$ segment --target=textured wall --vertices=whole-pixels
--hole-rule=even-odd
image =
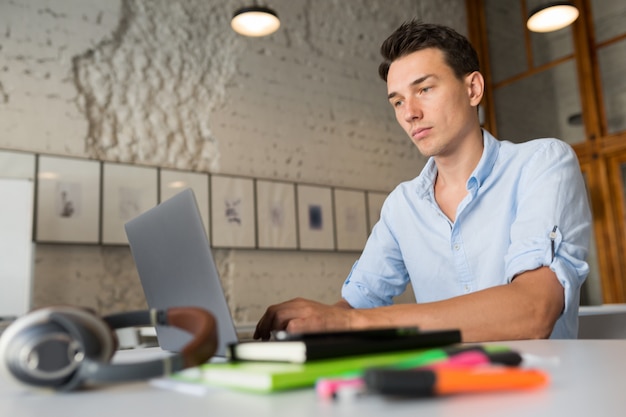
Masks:
[[[0,148],[14,149],[238,175],[385,191],[418,173],[424,161],[397,125],[386,101],[385,84],[377,78],[378,45],[401,21],[416,16],[428,21],[448,24],[466,32],[464,0],[427,1],[399,0],[392,2],[364,0],[273,0],[271,4],[281,16],[282,26],[278,33],[263,39],[242,38],[230,31],[229,18],[242,1],[170,0],[99,1],[95,0],[0,0]],[[302,295],[332,303],[357,254],[222,250],[214,253],[237,324],[255,323],[267,304]],[[91,306],[103,312],[143,307],[144,303],[128,247],[37,245],[34,289],[34,305],[67,302]]]
[[[117,24],[120,10],[120,2],[76,1],[0,0],[0,146],[11,148],[63,154],[85,155],[88,121],[78,105],[79,97],[72,70],[72,59],[88,50],[102,39],[108,37]]]
[[[148,163],[179,168],[216,171],[219,167],[219,150],[218,141],[211,131],[209,116],[215,108],[224,102],[225,88],[234,77],[241,44],[233,32],[225,29],[227,10],[225,4],[215,5],[207,1],[123,1],[117,26],[109,37],[73,59],[74,80],[79,92],[79,101],[88,120],[87,151],[89,155],[101,159]]]

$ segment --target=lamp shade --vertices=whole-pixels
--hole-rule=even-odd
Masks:
[[[280,26],[280,21],[276,12],[268,8],[259,6],[243,7],[235,12],[231,21],[231,26],[235,32],[245,36],[258,37],[269,35],[277,30]]]
[[[579,17],[579,10],[570,2],[549,2],[534,9],[530,12],[526,27],[533,32],[549,32],[561,29],[573,23]]]

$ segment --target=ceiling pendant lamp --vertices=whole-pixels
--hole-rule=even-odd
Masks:
[[[280,26],[280,21],[276,12],[270,8],[254,5],[255,6],[243,7],[235,12],[231,21],[231,26],[234,31],[244,36],[257,37],[266,36],[276,31]]]
[[[548,2],[532,10],[529,15],[527,23],[527,27],[530,31],[537,32],[552,32],[563,28],[574,22],[579,17],[579,10],[570,2]]]

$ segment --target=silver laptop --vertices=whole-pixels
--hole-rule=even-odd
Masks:
[[[218,332],[219,344],[215,356],[225,357],[228,344],[238,341],[232,317],[223,290],[193,191],[186,189],[126,223],[125,230],[149,308],[165,309],[171,307],[195,306],[205,308],[214,315],[218,323]],[[160,347],[168,351],[179,352],[192,337],[182,330],[157,325],[157,337]]]

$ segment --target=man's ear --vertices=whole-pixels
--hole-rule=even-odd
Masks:
[[[481,73],[477,71],[474,71],[466,76],[466,83],[468,94],[469,99],[472,106],[478,106],[482,99],[484,92],[484,79]]]

